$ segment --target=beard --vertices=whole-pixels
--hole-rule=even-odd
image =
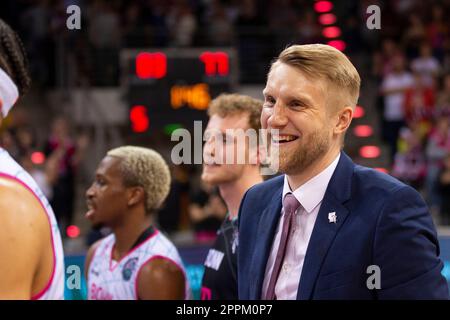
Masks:
[[[296,174],[305,170],[315,161],[325,154],[329,150],[331,142],[326,133],[326,132],[321,133],[321,131],[317,130],[306,137],[304,136],[299,137],[297,145],[289,150],[284,150],[281,146],[279,152],[279,158],[278,171],[287,174]]]

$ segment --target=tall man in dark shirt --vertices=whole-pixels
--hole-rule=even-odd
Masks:
[[[220,193],[226,204],[228,213],[219,230],[215,243],[208,253],[205,263],[205,271],[202,281],[201,300],[233,300],[238,298],[237,283],[237,253],[238,239],[237,216],[241,199],[247,190],[252,186],[263,181],[260,172],[260,148],[246,138],[242,139],[244,133],[254,132],[253,137],[258,137],[258,132],[260,128],[260,116],[262,108],[262,101],[238,94],[223,94],[212,101],[208,110],[210,118],[205,133],[205,144],[203,152],[204,163],[202,177],[203,181],[219,188]]]

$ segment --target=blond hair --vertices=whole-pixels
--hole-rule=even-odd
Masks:
[[[159,153],[151,149],[141,147],[129,146],[124,146],[110,150],[107,154],[107,156],[115,157],[121,160],[119,168],[123,176],[123,184],[128,187],[138,186],[143,187],[145,194],[145,208],[147,213],[150,213],[161,206],[168,194],[170,189],[171,179],[169,168],[165,161]]]
[[[360,86],[361,80],[357,70],[347,57],[340,51],[331,46],[322,44],[309,44],[307,45],[294,45],[289,47],[282,51],[271,67],[271,71],[273,66],[279,62],[295,67],[306,75],[314,79],[325,79],[337,90],[336,93],[342,95],[344,106],[350,106],[355,107],[359,98]]]
[[[260,119],[263,103],[263,101],[244,95],[238,94],[222,94],[217,97],[211,101],[208,110],[208,115],[211,116],[216,114],[223,118],[230,115],[243,114],[248,114],[249,118],[248,123],[250,128],[255,129],[257,132],[261,127]]]

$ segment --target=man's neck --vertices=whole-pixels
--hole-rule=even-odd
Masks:
[[[219,185],[220,193],[226,204],[231,219],[237,217],[240,204],[242,198],[247,190],[254,185],[263,181],[258,168],[258,172],[244,173],[239,180],[234,181],[224,184]]]
[[[300,172],[295,174],[287,174],[289,185],[292,191],[296,190],[311,179],[319,174],[327,168],[336,158],[340,154],[340,149],[338,150],[332,150],[328,151],[325,155],[313,162],[311,165]]]
[[[116,260],[120,259],[128,253],[141,234],[149,227],[152,225],[151,219],[141,214],[134,214],[130,213],[122,222],[111,228],[115,236],[115,246],[113,254],[113,258]]]

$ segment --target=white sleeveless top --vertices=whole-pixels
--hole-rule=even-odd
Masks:
[[[93,255],[88,272],[88,300],[138,300],[137,288],[139,273],[143,266],[153,259],[160,258],[168,260],[175,264],[184,273],[186,291],[185,298],[190,299],[190,289],[185,270],[180,256],[176,248],[171,241],[155,228],[155,232],[145,240],[134,248],[119,261],[112,261],[112,253],[115,243],[115,237],[113,233],[101,240]]]
[[[40,203],[46,213],[51,229],[51,237],[53,249],[53,258],[54,264],[52,274],[50,280],[42,291],[31,298],[34,300],[51,300],[64,299],[64,258],[62,242],[57,222],[52,209],[49,203],[36,183],[33,179],[4,149],[0,148],[0,177],[13,180],[19,183],[30,191]]]

